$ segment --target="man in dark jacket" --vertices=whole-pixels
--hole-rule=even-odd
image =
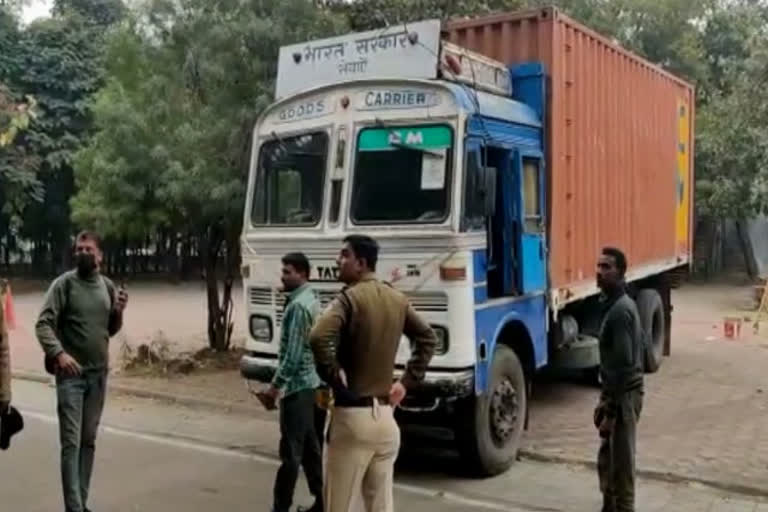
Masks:
[[[636,304],[626,293],[624,279],[627,266],[626,256],[618,248],[604,248],[597,264],[597,285],[601,289],[604,315],[599,334],[602,386],[601,398],[594,415],[594,422],[599,431],[601,442],[598,455],[598,471],[601,489],[604,499],[603,512],[634,512],[636,426],[641,412],[643,395],[642,338],[642,329]]]
[[[114,284],[100,273],[102,254],[99,237],[95,233],[83,232],[76,237],[75,253],[77,268],[58,277],[49,288],[36,325],[36,334],[45,354],[47,367],[55,373],[56,380],[61,452],[61,475],[66,512],[87,512],[87,501],[94,458],[96,436],[105,401],[109,354],[108,340],[120,330],[128,297],[123,289],[116,291]]]

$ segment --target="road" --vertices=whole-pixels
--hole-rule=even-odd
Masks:
[[[143,403],[119,401],[117,406],[107,412],[97,445],[97,456],[90,507],[95,511],[156,512],[172,510],[207,511],[216,509],[233,510],[270,510],[271,492],[277,461],[273,458],[251,453],[246,448],[217,445],[215,436],[208,440],[194,439],[175,428],[184,412],[149,402]],[[25,414],[26,426],[22,434],[14,440],[10,451],[0,454],[0,491],[4,510],[49,511],[61,509],[59,488],[57,428],[54,414],[52,390],[46,385],[15,381],[16,404]],[[422,510],[426,512],[454,512],[480,510],[508,510],[512,512],[524,512],[530,509],[514,508],[457,495],[440,496],[441,492],[417,485],[399,484],[395,492],[398,507],[404,510]],[[296,504],[312,504],[302,480],[297,491]],[[144,412],[150,417],[143,432],[139,421]],[[150,432],[161,427],[167,431],[163,433]],[[210,425],[215,425],[215,418],[210,418]]]
[[[121,396],[110,396],[98,444],[91,507],[95,511],[157,512],[170,510],[207,511],[219,508],[236,511],[269,510],[272,483],[277,464],[273,455],[276,441],[274,421],[258,417],[246,417]],[[460,476],[460,465],[437,446],[420,446],[421,450],[406,449],[398,466],[398,477],[395,491],[397,510],[441,511],[582,512],[597,510],[596,478],[592,472],[579,468],[520,461],[508,473],[492,479],[475,480]],[[3,500],[3,510],[46,511],[61,510],[59,486],[54,393],[48,385],[14,380],[15,403],[26,416],[26,427],[8,452],[0,452],[0,494]],[[768,507],[755,499],[725,495],[703,487],[654,482],[640,482],[639,497],[643,510],[672,512],[731,511],[768,512]],[[297,492],[297,504],[311,503],[302,479]]]
[[[747,316],[752,292],[750,287],[723,284],[687,285],[674,292],[673,339],[672,357],[666,359],[661,371],[646,378],[646,391],[638,441],[638,467],[642,470],[706,482],[730,489],[741,489],[768,494],[768,445],[764,434],[768,429],[768,372],[768,326],[765,322],[761,331],[755,335],[747,322],[739,340],[723,339],[722,321],[725,316]],[[117,369],[122,349],[154,341],[158,348],[168,348],[173,351],[193,351],[205,346],[204,326],[205,296],[201,283],[188,283],[177,286],[138,282],[130,284],[131,302],[123,330],[111,343],[112,365]],[[597,390],[582,383],[556,382],[536,382],[532,399],[530,429],[524,437],[524,451],[548,458],[573,462],[593,461],[596,443],[590,412],[597,400]],[[183,379],[130,379],[129,386],[222,402],[252,404],[237,371],[195,374]],[[18,327],[11,335],[13,370],[23,372],[42,372],[42,356],[34,334],[34,325],[42,299],[43,287],[16,295]],[[235,338],[242,341],[245,316],[236,312]],[[238,287],[234,293],[241,298],[242,289]]]

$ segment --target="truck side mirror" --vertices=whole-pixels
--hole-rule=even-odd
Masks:
[[[478,192],[480,202],[483,206],[483,212],[486,217],[492,216],[495,214],[496,204],[496,189],[497,169],[494,167],[483,167],[481,173],[480,188]]]

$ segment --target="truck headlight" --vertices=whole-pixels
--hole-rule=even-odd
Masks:
[[[255,341],[266,343],[272,342],[272,323],[269,317],[258,315],[252,315],[250,318],[250,334]]]
[[[448,330],[444,327],[440,326],[432,325],[432,328],[436,335],[437,339],[437,344],[435,348],[435,355],[442,355],[447,353],[449,345],[449,339]]]

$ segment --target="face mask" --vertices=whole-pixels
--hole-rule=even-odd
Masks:
[[[96,265],[95,254],[81,253],[76,255],[76,260],[78,272],[80,275],[85,276],[89,275],[96,269]]]

